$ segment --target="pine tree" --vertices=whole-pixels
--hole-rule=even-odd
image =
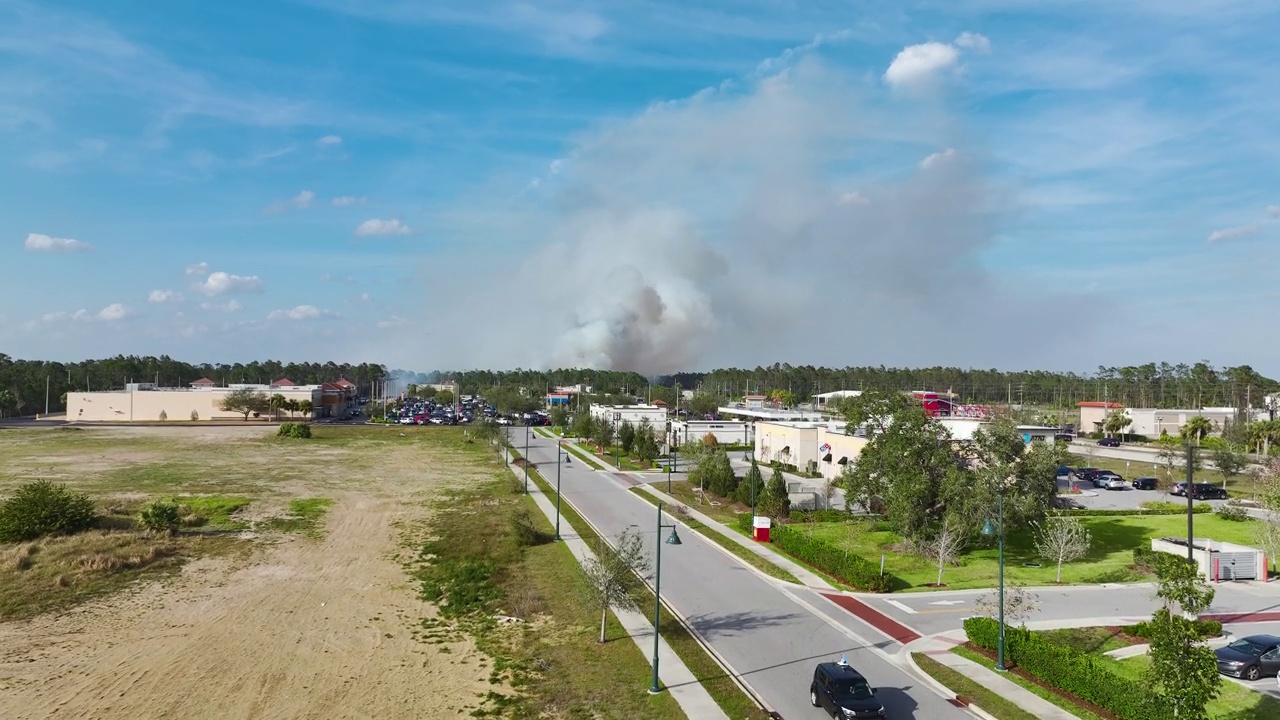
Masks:
[[[758,504],[761,514],[767,515],[777,520],[789,519],[791,502],[787,490],[787,484],[780,466],[775,465],[771,477],[765,490],[763,502]]]

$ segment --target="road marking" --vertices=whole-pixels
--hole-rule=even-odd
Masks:
[[[931,605],[943,605],[947,606],[954,605],[962,605],[966,603],[964,601],[954,600],[943,600],[941,601],[936,601],[928,603]]]
[[[898,601],[894,600],[885,600],[886,603],[895,607],[909,614],[917,614],[917,611],[906,605]]]

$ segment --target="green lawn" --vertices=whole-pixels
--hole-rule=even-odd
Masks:
[[[966,698],[972,703],[998,720],[1035,720],[1035,716],[976,682],[922,653],[913,653],[912,658],[921,669],[958,696]]]
[[[1138,581],[1145,577],[1130,568],[1134,547],[1148,547],[1151,538],[1186,536],[1186,516],[1168,516],[1101,516],[1080,518],[1093,537],[1092,548],[1084,560],[1063,566],[1062,583],[1067,584]],[[878,561],[882,553],[886,556],[886,570],[904,582],[894,590],[929,590],[922,586],[937,580],[937,564],[925,558],[901,553],[892,549],[900,540],[883,523],[818,523],[811,531],[817,536],[872,561]],[[1025,585],[1049,585],[1055,583],[1056,569],[1052,563],[1037,556],[1029,532],[1009,536],[1005,550],[1006,559],[1005,572],[1007,582]],[[944,568],[943,583],[950,589],[984,588],[995,586],[998,568],[996,547],[972,549],[961,558],[960,564]],[[1195,536],[1252,545],[1255,521],[1229,521],[1210,514],[1195,515]]]
[[[602,466],[602,461],[597,460],[593,454],[589,454],[575,443],[569,442],[564,445],[565,449],[570,453],[585,463],[589,467],[594,469]]]
[[[1098,715],[1078,706],[1073,701],[1026,678],[1015,672],[1007,672],[1002,676],[1021,687],[1063,709],[1071,713],[1081,720],[1108,720]],[[992,667],[994,662],[989,658],[962,645],[953,648],[952,652],[971,661],[987,667]]]
[[[1220,695],[1208,705],[1207,709],[1210,720],[1273,720],[1280,717],[1280,700],[1242,686],[1224,677],[1222,682]],[[1149,656],[1144,655],[1119,661],[1107,659],[1108,664],[1118,673],[1141,681],[1150,663]]]

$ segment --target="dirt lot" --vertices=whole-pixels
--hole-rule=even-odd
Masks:
[[[191,560],[177,573],[141,580],[125,589],[67,610],[0,624],[0,718],[451,718],[465,715],[491,687],[487,681],[489,663],[468,641],[424,642],[416,631],[434,609],[420,601],[400,561],[402,531],[425,521],[424,503],[443,482],[467,482],[471,470],[452,458],[444,435],[375,428],[331,428],[311,441],[286,442],[264,437],[262,428],[142,429],[0,432],[0,453],[7,459],[0,478],[0,495],[33,476],[51,478],[97,497],[155,497],[186,493],[238,493],[255,498],[248,510],[262,514],[296,496],[333,498],[323,538],[244,532],[250,551]]]

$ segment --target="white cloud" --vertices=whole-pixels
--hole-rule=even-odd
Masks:
[[[315,196],[315,193],[309,190],[303,190],[289,201],[297,208],[302,209],[309,207]]]
[[[762,76],[774,73],[789,65],[797,56],[810,52],[830,43],[842,41],[853,37],[852,31],[848,29],[843,29],[834,33],[828,34],[818,34],[808,43],[786,49],[779,55],[765,60],[758,64],[756,71],[756,76]]]
[[[358,300],[363,303],[367,303],[371,301],[371,295],[368,293],[363,293],[358,296]]]
[[[411,228],[395,219],[388,220],[376,219],[370,219],[363,222],[356,228],[355,235],[360,237],[371,236],[406,235],[412,232]]]
[[[846,205],[865,205],[870,203],[870,199],[858,191],[849,191],[841,194],[838,198],[839,204]]]
[[[96,318],[101,321],[112,322],[122,320],[129,316],[130,312],[126,306],[120,303],[114,303],[105,307],[97,313]]]
[[[148,302],[158,304],[182,301],[182,295],[172,290],[165,290],[157,289],[151,291],[148,296]]]
[[[942,151],[933,153],[920,160],[919,167],[923,169],[929,169],[955,157],[957,153],[954,148],[948,148]]]
[[[990,40],[985,36],[977,33],[967,32],[963,32],[953,41],[956,46],[972,50],[981,53],[989,53],[991,48]]]
[[[198,283],[194,286],[196,290],[208,296],[217,296],[231,294],[260,292],[263,284],[259,276],[243,276],[217,271],[208,275],[204,282]]]
[[[1280,205],[1269,205],[1265,210],[1268,216],[1274,218],[1280,218]]]
[[[297,321],[312,320],[333,317],[333,315],[330,311],[318,308],[312,305],[304,304],[289,310],[276,310],[269,313],[267,317],[268,320],[288,320]]]
[[[362,196],[340,196],[332,199],[331,204],[337,207],[344,207],[354,205],[362,205],[366,203],[366,198]]]
[[[26,238],[24,246],[27,251],[41,252],[60,253],[83,252],[91,249],[91,245],[79,240],[67,238],[59,238],[37,233],[30,233]]]
[[[327,135],[320,138],[316,141],[316,145],[323,147],[340,145],[343,141],[342,137],[335,135]]]
[[[1241,226],[1221,229],[1213,232],[1208,236],[1207,241],[1213,243],[1221,241],[1234,239],[1250,235],[1259,231],[1259,226],[1255,224],[1253,225]]]
[[[197,276],[202,277],[207,275],[209,271],[209,266],[207,262],[200,262],[195,264],[189,265],[184,270],[185,275],[194,277]]]
[[[388,318],[377,323],[377,328],[384,329],[397,327],[401,327],[408,324],[407,320],[398,316],[393,315]]]
[[[928,42],[906,47],[896,56],[884,74],[884,79],[890,86],[907,88],[925,85],[936,77],[939,72],[956,65],[959,59],[959,53],[955,47],[949,44],[936,42]]]
[[[242,304],[235,300],[231,300],[222,304],[207,302],[201,303],[200,308],[208,311],[222,313],[233,313],[245,308]]]

